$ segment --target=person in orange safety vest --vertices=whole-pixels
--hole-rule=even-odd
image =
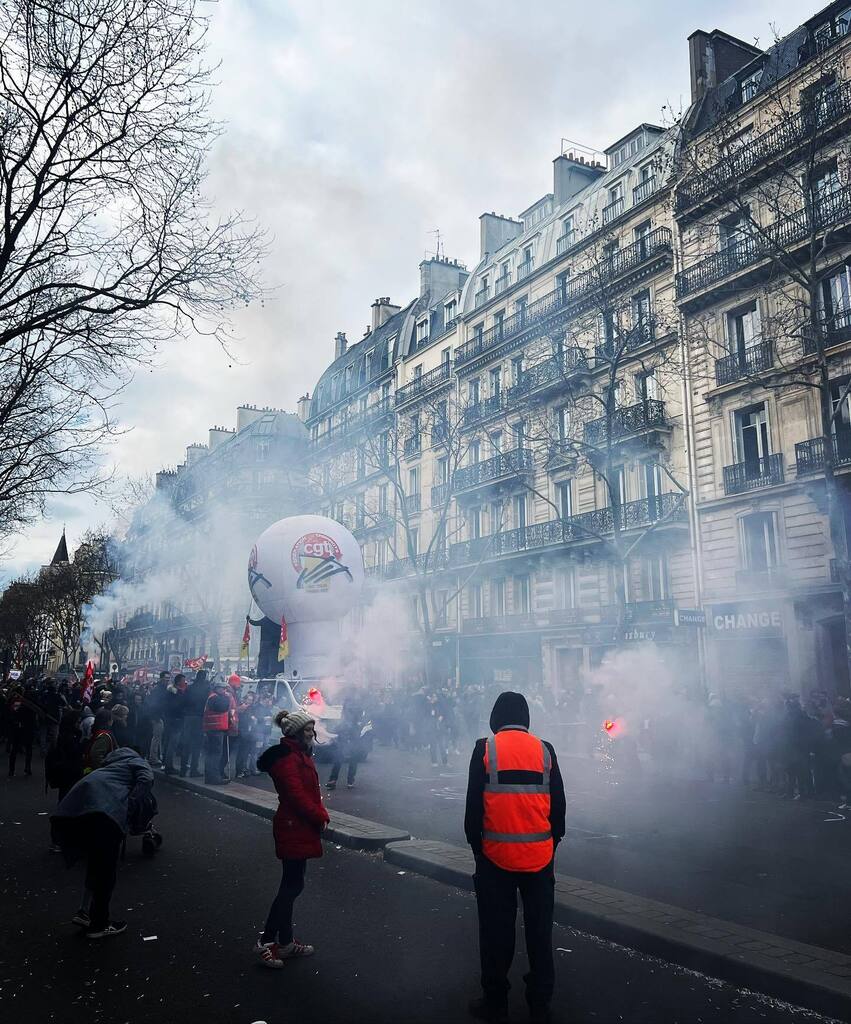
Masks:
[[[490,716],[491,738],[477,740],[470,763],[465,814],[465,834],[475,856],[476,868],[474,878],[479,920],[482,997],[469,1005],[472,1016],[497,1023],[508,1020],[508,975],[514,952],[517,889],[523,902],[524,927],[530,970],[524,977],[531,1021],[548,1022],[554,983],[552,936],[554,893],[554,852],[565,831],[565,794],[554,748],[529,732],[530,714],[524,695],[506,691],[498,696]]]

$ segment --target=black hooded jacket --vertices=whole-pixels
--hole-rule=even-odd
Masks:
[[[476,855],[482,853],[482,837],[484,813],[484,795],[486,780],[484,760],[487,739],[477,739],[472,755],[469,769],[464,828],[467,841]],[[490,716],[490,728],[494,734],[503,729],[518,728],[528,732],[530,719],[528,705],[523,694],[506,691],[497,698]],[[563,783],[554,747],[548,742],[543,741],[550,752],[552,763],[550,775],[550,823],[554,844],[558,844],[565,834],[566,822],[566,802]],[[500,772],[501,781],[510,782],[510,772]]]

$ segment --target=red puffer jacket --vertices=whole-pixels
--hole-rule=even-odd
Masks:
[[[278,745],[268,748],[257,760],[258,769],[269,773],[278,792],[279,805],[273,820],[273,831],[276,847],[276,854],[279,859],[308,859],[322,856],[321,831],[330,818],[321,800],[319,779],[312,759],[296,740],[284,737]]]

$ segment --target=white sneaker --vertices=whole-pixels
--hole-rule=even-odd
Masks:
[[[279,957],[277,943],[272,942],[264,943],[259,939],[254,948],[255,953],[259,958],[263,966],[275,969],[279,969],[284,966],[283,962]]]
[[[277,955],[281,960],[289,958],[312,956],[315,950],[312,945],[301,943],[295,940],[286,945],[277,947]]]

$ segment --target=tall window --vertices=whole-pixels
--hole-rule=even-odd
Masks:
[[[513,610],[515,614],[528,614],[530,610],[530,581],[527,575],[513,577]]]
[[[480,380],[476,378],[469,381],[467,389],[468,403],[471,406],[477,405],[480,400]]]
[[[501,531],[503,526],[504,511],[502,501],[493,501],[489,507],[489,528],[491,533],[497,533]]]
[[[501,367],[496,367],[491,369],[489,374],[490,380],[490,395],[495,398],[499,396],[501,388]]]
[[[479,440],[473,440],[470,444],[468,450],[468,462],[470,465],[474,465],[480,462],[481,452],[481,445]]]
[[[381,514],[386,514],[388,510],[388,484],[381,484],[378,489],[378,512]]]
[[[482,510],[480,506],[471,507],[468,514],[468,527],[470,539],[479,539],[482,535]]]
[[[561,518],[568,518],[573,515],[572,494],[572,480],[559,481],[556,485],[556,502]]]
[[[446,368],[450,365],[451,353],[451,349],[448,347],[441,350],[441,354],[440,363],[441,367]]]
[[[511,360],[511,379],[512,385],[517,385],[521,380],[523,369],[523,354],[513,357]]]
[[[419,496],[420,492],[420,472],[419,467],[414,467],[409,470],[408,492],[409,506],[413,508],[416,504],[416,500]]]
[[[494,454],[498,454],[502,451],[503,441],[503,435],[501,431],[495,431],[490,434],[489,437],[490,446]]]
[[[416,381],[421,378],[423,373],[423,369],[422,364],[419,364],[414,367],[413,372],[413,380]]]
[[[763,402],[734,413],[736,451],[737,461],[746,465],[746,475],[752,477],[761,475],[762,460],[769,455],[769,439],[766,409]]]
[[[851,318],[851,285],[849,285],[849,275],[847,267],[843,267],[821,281],[821,313],[828,329],[837,329],[849,326]]]
[[[363,479],[366,473],[366,452],[361,448],[357,449],[356,464],[356,475],[358,480]]]
[[[428,319],[423,319],[417,323],[416,330],[417,346],[419,347],[427,344],[429,335],[429,324]]]
[[[524,446],[526,434],[526,428],[525,421],[519,420],[512,426],[513,442],[514,448],[521,448]]]
[[[660,601],[668,598],[667,562],[665,556],[661,554],[646,557],[644,561],[643,572],[645,583],[645,593],[648,600]]]
[[[813,185],[812,190],[814,203],[826,202],[841,189],[841,184],[836,159],[831,162],[815,170],[812,179]]]
[[[448,456],[443,456],[437,459],[435,475],[437,485],[445,485],[448,481]]]
[[[651,340],[652,334],[652,320],[650,291],[646,289],[634,294],[631,301],[633,327],[638,337],[634,340],[638,343]]]
[[[563,406],[557,410],[556,417],[556,421],[558,437],[559,442],[563,443],[569,440],[571,436],[571,427],[572,423],[570,406]]]
[[[527,496],[525,492],[514,496],[514,526],[518,529],[525,529],[527,522]]]
[[[761,322],[759,306],[755,301],[726,314],[727,347],[730,353],[745,359],[751,349],[761,341]]]
[[[491,615],[495,617],[504,617],[506,613],[505,579],[500,577],[491,580],[490,585],[490,606]]]
[[[410,542],[410,549],[415,556],[419,554],[420,549],[419,538],[419,528],[415,527],[409,530]]]
[[[493,325],[497,336],[501,338],[503,334],[503,326],[505,318],[505,312],[504,311],[499,311],[494,314]]]
[[[555,575],[555,594],[556,606],[561,609],[573,609],[577,604],[575,568],[572,566],[558,568]]]
[[[453,321],[457,315],[457,300],[453,299],[444,304],[444,326],[449,325],[451,321]]]
[[[757,93],[764,69],[760,67],[745,78],[740,83],[741,99],[743,103],[747,102],[753,98]]]
[[[448,600],[448,591],[444,590],[439,590],[434,593],[433,603],[434,613],[434,623],[436,628],[443,628],[447,626],[448,622],[447,610]]]
[[[635,388],[636,396],[640,402],[645,402],[659,399],[660,395],[660,387],[658,378],[653,370],[641,373],[635,375]]]
[[[757,512],[742,517],[740,521],[743,562],[746,568],[756,571],[764,571],[772,568],[778,564],[778,553],[775,514],[771,512]]]
[[[482,606],[482,589],[480,584],[475,583],[468,586],[468,618],[481,618],[483,613]]]

